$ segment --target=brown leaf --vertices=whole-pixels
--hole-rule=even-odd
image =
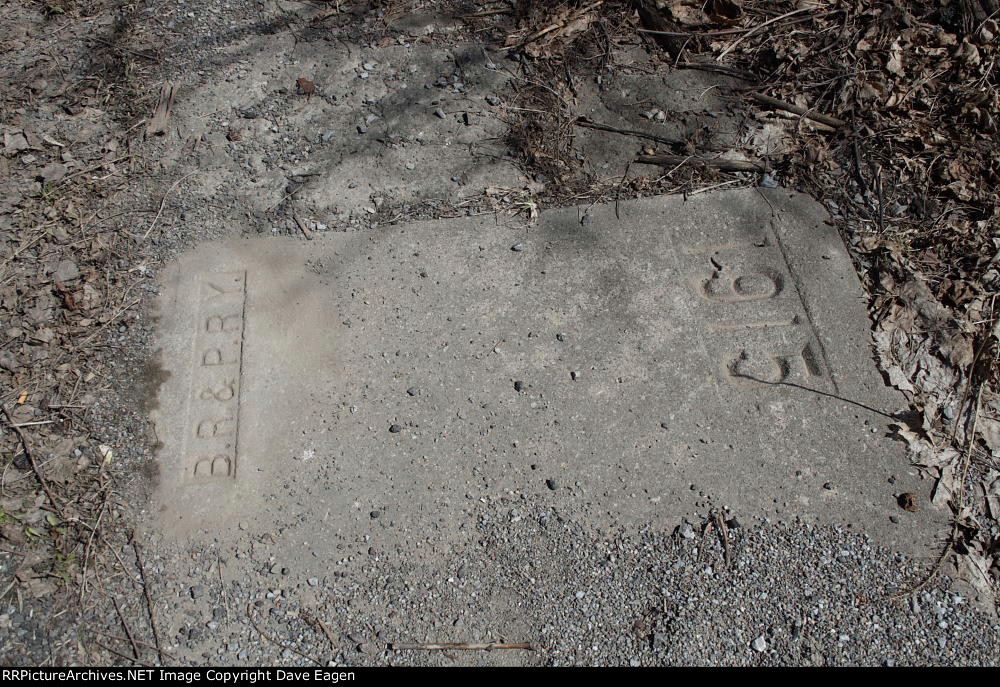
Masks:
[[[743,17],[743,10],[740,2],[736,2],[732,0],[709,0],[706,9],[708,15],[711,20],[716,23],[731,26],[739,25]]]
[[[909,512],[915,512],[919,511],[919,506],[917,503],[917,497],[914,493],[906,492],[908,493],[903,493],[898,496],[897,501],[900,507]]]
[[[296,80],[296,84],[299,94],[302,95],[311,96],[316,90],[315,84],[311,81],[303,77],[301,77]]]

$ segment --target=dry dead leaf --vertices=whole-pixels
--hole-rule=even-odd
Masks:
[[[741,3],[731,0],[710,0],[705,6],[708,17],[715,23],[730,26],[735,26],[740,23],[744,15]]]
[[[308,97],[315,93],[316,88],[313,82],[303,77],[299,77],[296,81],[297,90],[300,95],[305,95]]]
[[[709,23],[709,18],[703,9],[703,3],[692,0],[677,0],[669,6],[669,12],[675,21],[684,26],[701,26]]]

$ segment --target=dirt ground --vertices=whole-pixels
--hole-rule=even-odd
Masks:
[[[962,594],[984,615],[960,621],[993,632],[1000,559],[1000,399],[998,388],[1000,261],[998,6],[995,0],[726,2],[371,2],[19,0],[0,3],[0,333],[0,461],[0,654],[5,664],[263,662],[407,663],[384,648],[403,637],[387,608],[414,591],[397,580],[422,573],[436,585],[452,578],[426,560],[371,562],[370,578],[383,586],[367,600],[326,599],[341,623],[296,606],[279,583],[223,580],[225,551],[172,549],[142,536],[140,526],[157,471],[155,430],[149,421],[164,374],[154,346],[156,278],[175,256],[206,239],[284,235],[309,241],[326,232],[370,232],[408,221],[494,214],[530,224],[541,210],[665,194],[694,195],[739,187],[787,188],[808,193],[824,204],[850,252],[865,291],[872,330],[871,349],[887,383],[906,395],[911,407],[896,419],[896,439],[909,447],[930,498],[901,494],[899,509],[936,508],[952,522],[945,542],[901,577],[900,607],[913,612]],[[617,546],[644,569],[667,563],[647,557],[657,533],[642,532],[608,544],[553,515],[565,529],[553,546],[563,566],[576,552],[599,568]],[[667,620],[645,615],[638,643],[591,654],[567,644],[523,663],[630,663],[639,643],[656,651]],[[880,663],[879,653],[852,653],[836,636],[831,646],[769,653],[752,634],[735,642],[778,663]],[[478,515],[483,536],[511,568],[530,568],[491,510]],[[901,663],[985,663],[992,646],[956,654],[899,653]],[[623,575],[604,597],[631,609],[630,589],[654,591],[657,582]],[[482,613],[512,618],[524,599],[498,591]],[[235,556],[261,557],[261,577],[283,574],[262,539]],[[656,655],[660,662],[738,662],[692,651]],[[734,620],[709,614],[690,637]],[[489,625],[453,617],[492,643]],[[405,619],[434,614],[416,603]],[[192,580],[169,579],[182,562]],[[365,616],[390,618],[357,631]],[[491,575],[470,562],[486,589]],[[558,596],[538,592],[539,609]],[[764,645],[781,645],[780,633],[767,635]],[[720,522],[706,510],[703,526]],[[359,542],[350,555],[369,556]]]

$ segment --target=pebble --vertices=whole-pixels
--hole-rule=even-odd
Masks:
[[[397,424],[394,424],[390,425],[389,430],[392,433],[400,433],[402,430],[402,426],[401,426]]]
[[[776,188],[780,185],[778,179],[769,173],[764,173],[759,183],[759,187],[771,189]]]
[[[763,652],[767,649],[768,645],[765,638],[762,634],[752,641],[752,647],[755,651],[759,652]]]

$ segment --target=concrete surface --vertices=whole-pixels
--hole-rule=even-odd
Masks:
[[[328,233],[310,242],[288,238],[237,240],[202,245],[171,266],[162,284],[159,337],[166,376],[154,416],[161,465],[151,528],[184,538],[236,541],[243,532],[282,531],[280,559],[296,561],[296,571],[327,570],[339,553],[323,541],[359,541],[404,550],[414,530],[447,541],[465,536],[476,501],[520,493],[572,507],[594,526],[647,522],[665,529],[712,507],[728,507],[737,518],[757,516],[851,526],[898,550],[925,553],[941,517],[926,508],[906,513],[894,501],[899,492],[927,493],[908,465],[903,445],[888,438],[889,414],[903,408],[903,400],[885,388],[869,353],[869,327],[857,278],[836,232],[813,201],[784,191],[741,190],[690,197],[666,197],[544,212],[534,226],[494,216],[393,226],[368,233]]]

